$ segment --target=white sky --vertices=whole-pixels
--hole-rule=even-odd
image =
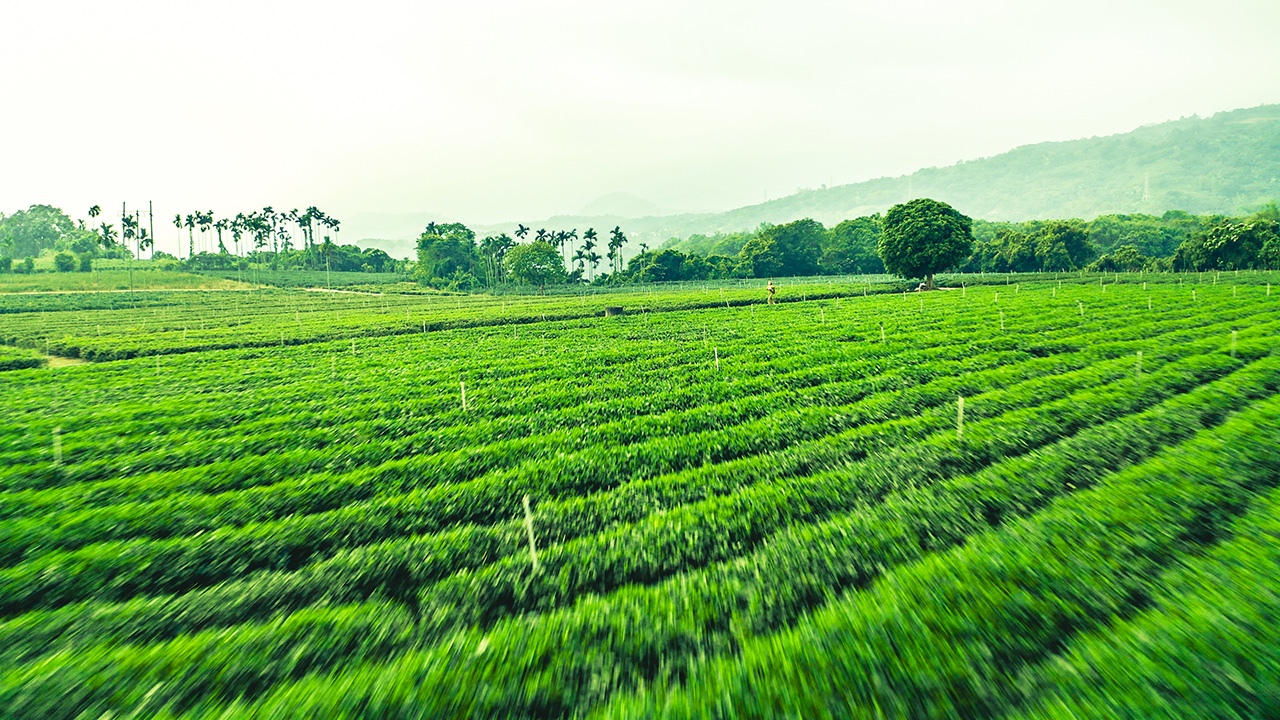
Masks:
[[[1022,144],[1125,132],[1145,123],[1280,101],[1280,3],[1274,0],[1029,2],[1009,0],[895,2],[735,1],[392,2],[227,0],[216,3],[13,0],[0,10],[0,211],[11,212],[34,203],[56,204],[78,218],[95,202],[110,210],[154,200],[160,219],[202,208],[228,214],[260,208],[317,206],[339,217],[359,212],[431,212],[472,223],[538,219],[577,211],[598,196],[617,191],[633,193],[669,210],[723,210],[827,183],[842,184],[990,155]],[[176,231],[165,222],[158,248],[172,252]]]

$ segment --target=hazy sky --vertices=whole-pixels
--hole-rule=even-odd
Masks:
[[[743,1],[547,2],[294,2],[225,0],[217,3],[23,0],[0,9],[5,38],[0,43],[0,212],[49,202],[80,218],[93,202],[112,210],[153,200],[161,218],[201,208],[223,213],[316,205],[340,217],[359,212],[432,212],[470,222],[538,219],[575,211],[605,193],[627,191],[671,210],[724,210],[828,183],[842,184],[995,154],[1021,144],[1124,132],[1145,123],[1280,101],[1280,2],[1269,0],[888,2]],[[172,251],[174,232],[167,224],[158,248]]]

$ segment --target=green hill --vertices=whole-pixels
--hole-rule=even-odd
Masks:
[[[1140,213],[1159,215],[1168,210],[1181,210],[1196,214],[1241,214],[1280,196],[1280,104],[1264,106],[1218,113],[1208,118],[1195,117],[1144,126],[1125,134],[1023,146],[996,156],[923,169],[909,175],[813,190],[725,212],[637,218],[614,216],[559,216],[534,225],[555,228],[622,225],[632,239],[655,245],[673,237],[753,229],[763,222],[782,223],[810,216],[829,227],[847,218],[883,212],[893,205],[919,196],[943,200],[975,219],[1017,221],[1059,218],[1091,219],[1100,215]],[[480,229],[480,233],[510,231],[507,224]]]

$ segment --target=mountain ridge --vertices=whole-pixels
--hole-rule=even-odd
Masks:
[[[1175,209],[1197,214],[1242,214],[1280,196],[1280,104],[1270,104],[1144,125],[1126,133],[1023,145],[995,155],[920,169],[907,175],[875,178],[828,188],[808,189],[764,202],[719,212],[627,217],[620,215],[560,215],[526,224],[550,229],[622,226],[632,240],[655,246],[672,237],[751,230],[763,223],[785,223],[808,216],[830,227],[844,219],[884,212],[892,205],[922,196],[947,202],[974,219],[1015,221],[1078,218],[1086,221],[1105,214],[1161,213]],[[513,231],[515,222],[474,226],[479,236]]]

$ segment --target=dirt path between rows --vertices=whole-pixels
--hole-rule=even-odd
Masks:
[[[80,365],[89,364],[89,361],[82,358],[77,358],[57,356],[48,356],[46,366],[50,368],[56,368]]]
[[[347,294],[352,294],[374,296],[384,296],[386,293],[376,292],[370,292],[350,290],[333,289],[325,288],[302,288],[306,291],[315,292],[323,292]]]

